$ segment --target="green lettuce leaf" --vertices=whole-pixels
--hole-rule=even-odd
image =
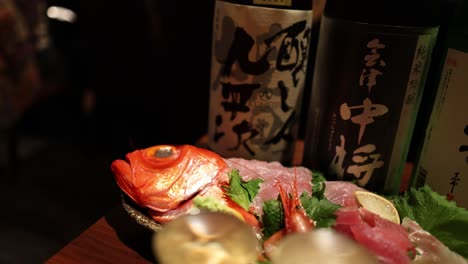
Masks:
[[[457,206],[455,202],[449,201],[443,196],[433,191],[428,185],[418,188],[412,188],[401,196],[388,197],[395,205],[399,213],[401,218],[408,217],[417,222],[422,228],[430,233],[438,239],[449,248],[468,259],[468,210]]]

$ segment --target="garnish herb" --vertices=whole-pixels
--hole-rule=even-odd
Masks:
[[[313,196],[319,198],[317,199],[322,199],[324,198],[325,184],[326,179],[322,173],[317,171],[313,171],[312,174],[312,194]]]
[[[263,207],[263,214],[262,218],[263,228],[262,232],[265,240],[267,239],[276,232],[280,230],[284,227],[284,217],[281,200],[279,198],[276,200],[269,200],[264,202]]]
[[[312,191],[312,195],[308,195],[305,191],[300,197],[301,203],[307,215],[315,221],[315,227],[322,228],[330,227],[335,224],[336,216],[334,212],[342,206],[334,204],[325,198],[324,193],[326,185],[325,184],[326,179],[320,172],[312,172],[312,182],[313,186]],[[262,220],[264,229],[263,230],[264,239],[267,239],[276,232],[280,230],[284,227],[284,216],[281,201],[279,197],[275,200],[270,200],[265,202],[263,206],[263,213]]]
[[[425,230],[433,235],[449,248],[468,259],[468,228],[468,210],[457,206],[455,202],[449,201],[443,196],[433,191],[428,185],[418,188],[412,188],[401,196],[396,196],[388,197],[393,202],[399,213],[401,218],[407,217],[415,221]]]
[[[245,182],[243,182],[238,170],[234,169],[229,173],[229,186],[225,188],[229,197],[247,211],[249,211],[250,205],[253,199],[257,195],[259,188],[259,184],[263,182],[263,179],[255,179]]]
[[[335,216],[335,211],[341,207],[341,206],[330,202],[330,201],[325,198],[320,199],[314,196],[315,195],[310,196],[304,192],[300,198],[301,203],[307,215],[315,221],[315,228],[321,228],[330,227],[335,224],[336,214]]]

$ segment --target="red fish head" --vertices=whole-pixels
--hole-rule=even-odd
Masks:
[[[176,208],[181,203],[194,196],[209,184],[215,184],[222,178],[219,176],[226,172],[227,165],[223,158],[215,153],[208,150],[189,145],[174,146],[170,145],[159,145],[131,152],[126,155],[126,161],[122,160],[115,160],[110,166],[119,187],[124,192],[140,206],[163,212]]]

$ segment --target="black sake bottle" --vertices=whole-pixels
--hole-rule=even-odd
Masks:
[[[427,1],[416,0],[414,1],[328,0],[322,17],[316,61],[314,67],[313,82],[306,127],[304,157],[304,165],[310,168],[323,171],[329,180],[348,180],[368,189],[379,193],[394,194],[399,192],[400,183],[427,73],[430,64],[433,47],[438,33],[440,2],[435,0]]]

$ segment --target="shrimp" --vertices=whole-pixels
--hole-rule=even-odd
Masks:
[[[281,183],[276,182],[277,189],[278,188],[284,214],[284,219],[285,227],[275,233],[270,237],[264,241],[263,245],[265,254],[268,256],[270,252],[272,252],[280,240],[281,240],[287,235],[293,233],[301,233],[311,231],[314,227],[314,223],[312,219],[307,215],[300,201],[297,189],[297,178],[294,174],[294,181],[291,189],[293,193],[289,194],[287,193]]]

